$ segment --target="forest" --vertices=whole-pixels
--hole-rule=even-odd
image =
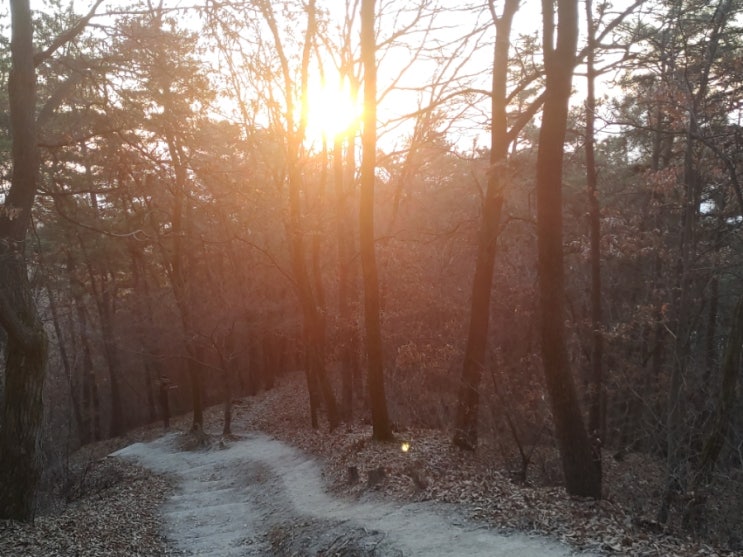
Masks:
[[[45,477],[59,475],[69,454],[83,446],[191,412],[191,431],[202,432],[205,408],[221,404],[228,434],[233,401],[269,390],[287,374],[302,373],[309,405],[290,409],[312,429],[335,432],[352,423],[368,424],[373,440],[385,443],[406,427],[436,430],[467,458],[492,446],[518,483],[531,481],[536,451],[546,447],[560,455],[559,482],[571,496],[602,499],[602,466],[637,454],[661,464],[665,479],[655,495],[654,527],[718,539],[739,550],[743,511],[743,401],[740,396],[743,337],[743,184],[743,2],[736,0],[404,0],[149,0],[81,2],[10,0],[0,51],[0,519],[32,520]]]

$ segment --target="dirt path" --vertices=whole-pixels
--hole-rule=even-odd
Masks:
[[[180,450],[178,434],[172,434],[149,443],[138,443],[116,452],[114,456],[132,459],[154,471],[175,476],[180,487],[163,508],[166,535],[173,548],[183,555],[222,557],[286,555],[401,556],[551,557],[572,555],[570,549],[547,539],[521,535],[502,535],[470,523],[453,507],[429,504],[398,504],[389,502],[340,500],[325,493],[318,464],[290,446],[260,434],[252,434],[225,446],[199,451]]]

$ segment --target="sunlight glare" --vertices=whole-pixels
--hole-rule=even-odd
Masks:
[[[330,144],[339,135],[347,132],[355,126],[361,118],[362,106],[359,102],[354,101],[349,84],[346,79],[341,83],[337,76],[334,78],[326,76],[324,82],[319,80],[310,81],[307,95],[306,120],[306,138],[311,143],[321,143],[324,138]]]

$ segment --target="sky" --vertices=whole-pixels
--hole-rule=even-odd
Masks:
[[[426,88],[438,70],[432,60],[422,60],[409,67],[410,50],[421,35],[411,35],[409,47],[399,46],[379,56],[378,80],[380,94],[394,81],[397,90],[382,98],[378,108],[380,143],[392,150],[403,146],[412,129],[412,123],[389,124],[401,115],[413,112],[426,103],[429,92]],[[490,89],[490,71],[492,63],[492,48],[490,44],[494,35],[493,26],[488,24],[490,17],[487,11],[461,10],[463,3],[455,0],[439,0],[439,5],[447,9],[444,17],[439,17],[434,24],[439,28],[428,40],[452,41],[471,32],[477,24],[489,27],[480,38],[481,48],[467,48],[462,51],[469,60],[457,66],[453,65],[441,73],[444,78],[453,78],[456,73],[470,76],[464,85],[484,90]],[[480,113],[472,112],[463,114],[456,127],[451,130],[450,138],[461,151],[471,149],[474,141],[480,147],[488,144],[488,103],[483,99]],[[524,0],[515,16],[513,36],[532,33],[541,29],[541,2],[537,0]],[[311,94],[321,100],[322,106],[316,101],[316,113],[320,113],[318,128],[326,121],[338,115],[324,92]],[[400,27],[406,20],[405,14],[392,24],[392,13],[379,19],[380,37],[389,36],[394,26]],[[582,103],[585,89],[585,80],[578,75],[573,79],[576,90],[575,103]],[[88,11],[94,0],[74,0],[69,3],[81,14]],[[166,5],[177,7],[194,6],[199,0],[164,0]],[[99,11],[119,8],[126,3],[116,0],[106,0]],[[382,6],[386,11],[404,4],[387,0],[378,0],[378,7]],[[32,9],[48,9],[48,0],[32,0]],[[184,18],[185,25],[199,28],[198,17],[195,13],[190,23]],[[332,7],[341,5],[338,0],[320,1],[320,4]],[[343,105],[342,111],[353,115],[354,109],[337,100],[336,104]],[[496,2],[496,11],[502,10],[502,2]],[[584,9],[582,2],[578,9],[582,19]],[[618,0],[617,5],[625,5],[629,0]]]

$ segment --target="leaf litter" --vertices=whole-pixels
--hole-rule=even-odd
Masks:
[[[381,506],[390,514],[390,509],[409,508],[412,514],[431,513],[435,531],[456,530],[463,539],[485,535],[502,536],[495,545],[523,538],[543,546],[533,555],[570,554],[569,550],[600,555],[650,555],[706,556],[743,555],[662,531],[611,496],[601,501],[570,498],[560,487],[533,487],[516,484],[485,450],[473,455],[452,448],[445,431],[408,429],[397,432],[394,444],[371,441],[371,427],[359,422],[332,432],[308,428],[308,400],[300,374],[287,375],[277,387],[258,396],[237,401],[233,409],[234,427],[246,433],[227,439],[209,434],[207,447],[185,447],[189,434],[171,434],[144,447],[184,459],[202,478],[216,502],[215,514],[201,529],[193,524],[181,527],[192,536],[184,540],[177,539],[167,514],[180,499],[187,502],[181,518],[202,513],[206,507],[188,502],[182,477],[172,470],[128,458],[99,457],[134,441],[157,439],[163,431],[152,425],[119,439],[88,446],[74,456],[92,468],[88,482],[63,510],[39,517],[33,526],[0,520],[0,555],[17,557],[95,556],[241,555],[384,555],[430,555],[402,543],[388,532],[364,523],[365,518],[348,519],[348,505]],[[312,508],[336,508],[335,514],[318,516],[309,508],[296,508],[297,491],[287,491],[284,465],[295,457],[306,463],[326,489],[323,500]],[[228,548],[212,547],[216,552],[206,553],[195,545],[200,536],[221,529]],[[206,431],[221,431],[221,408],[213,407],[205,411]],[[255,456],[257,447],[276,442],[284,454],[262,459]],[[250,491],[237,506],[221,505],[229,490]],[[236,448],[239,464],[218,462]],[[237,529],[222,525],[232,515],[242,521]],[[188,416],[177,419],[175,430],[188,430]],[[610,484],[607,489],[622,490],[622,485]],[[608,477],[621,476],[609,467]],[[512,555],[529,555],[521,548]],[[252,446],[253,454],[240,453]]]

